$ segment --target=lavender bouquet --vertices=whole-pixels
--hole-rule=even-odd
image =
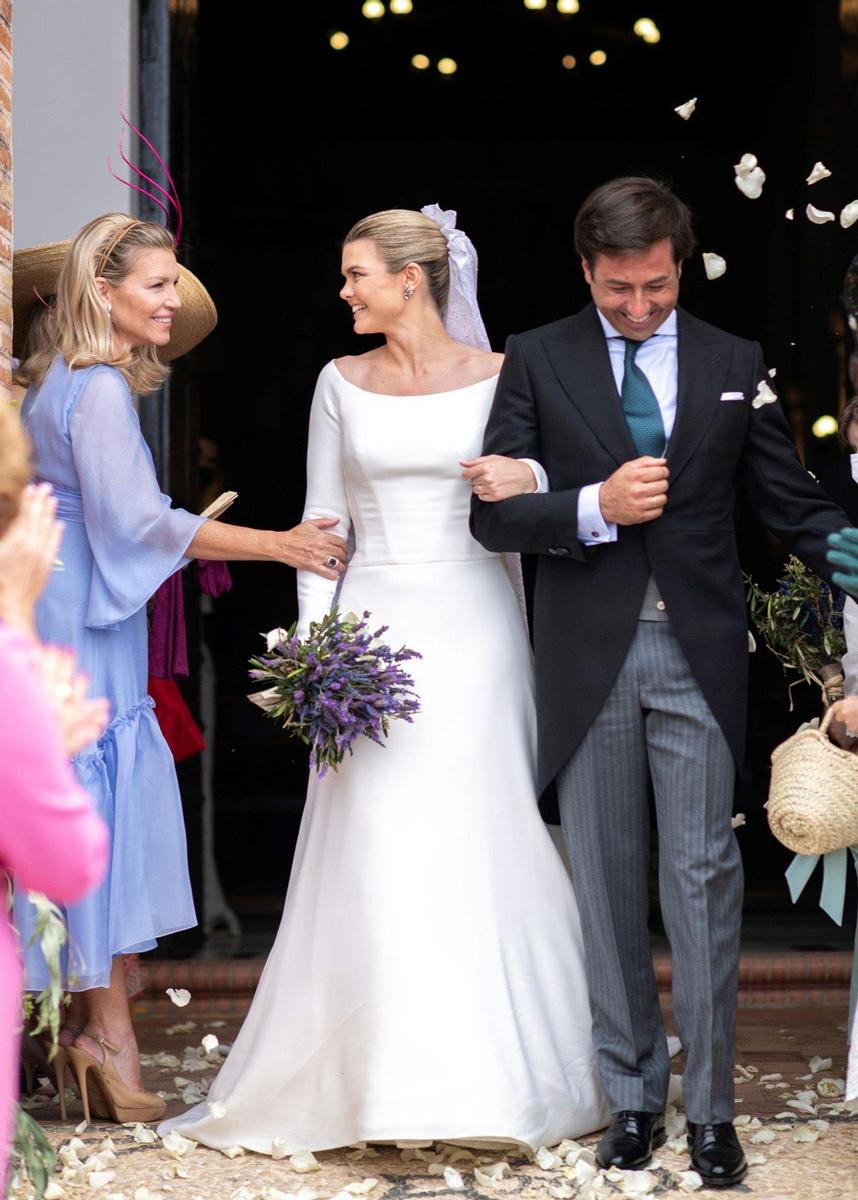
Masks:
[[[335,610],[310,626],[310,634],[304,641],[297,638],[294,624],[289,630],[277,629],[266,635],[267,653],[251,660],[251,679],[272,684],[266,690],[251,694],[248,698],[310,747],[310,764],[320,777],[343,761],[346,751],[353,755],[353,744],[360,734],[383,746],[391,720],[401,719],[410,723],[420,707],[411,676],[400,665],[421,655],[403,646],[396,652],[380,640],[388,627],[383,626],[371,633],[368,628],[369,611],[360,619],[353,612],[342,617]]]

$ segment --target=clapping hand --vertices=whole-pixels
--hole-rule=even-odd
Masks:
[[[526,462],[499,455],[488,455],[466,460],[460,460],[460,464],[465,468],[461,477],[471,482],[474,494],[480,501],[495,502],[523,494],[532,493],[537,490],[537,482],[533,472]]]
[[[37,666],[39,677],[47,692],[59,724],[65,753],[71,758],[100,737],[109,720],[109,705],[106,699],[87,699],[86,693],[88,681],[86,675],[75,673],[75,660],[72,652],[51,646],[41,646],[38,651]]]
[[[29,636],[35,636],[34,606],[44,587],[57,557],[63,526],[56,518],[56,501],[49,484],[30,485],[22,493],[19,510],[0,539],[0,618]]]

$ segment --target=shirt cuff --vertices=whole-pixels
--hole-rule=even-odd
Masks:
[[[527,458],[523,458],[518,460],[530,467],[536,481],[536,494],[544,494],[549,492],[550,488],[546,471],[538,461]]]
[[[599,482],[580,488],[578,499],[578,526],[577,537],[584,545],[596,545],[617,542],[617,524],[604,522],[599,503],[599,494],[603,483]]]

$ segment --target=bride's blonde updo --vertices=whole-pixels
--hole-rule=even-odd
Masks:
[[[344,245],[362,240],[372,241],[390,274],[400,272],[410,263],[415,263],[421,267],[426,277],[429,293],[441,317],[446,313],[449,291],[449,270],[447,241],[438,224],[420,212],[411,210],[391,209],[367,216],[355,224],[345,238]]]

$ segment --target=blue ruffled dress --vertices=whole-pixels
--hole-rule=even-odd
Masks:
[[[160,731],[147,690],[147,598],[186,561],[185,552],[204,518],[171,507],[169,498],[161,493],[127,384],[117,369],[102,365],[73,371],[58,357],[38,388],[30,389],[23,403],[23,418],[33,444],[36,476],[52,484],[65,525],[59,560],[36,611],[42,641],[74,649],[79,669],[89,675],[89,694],[109,698],[113,716],[103,736],[73,760],[73,768],[111,832],[111,861],[102,887],[66,910],[70,937],[64,965],[66,985],[72,992],[108,986],[113,956],[153,949],[157,938],[197,924],[188,871],[182,808],[172,755]],[[38,946],[29,946],[35,912],[23,893],[15,896],[14,920],[23,944],[27,989],[40,991],[47,983],[47,968]]]

